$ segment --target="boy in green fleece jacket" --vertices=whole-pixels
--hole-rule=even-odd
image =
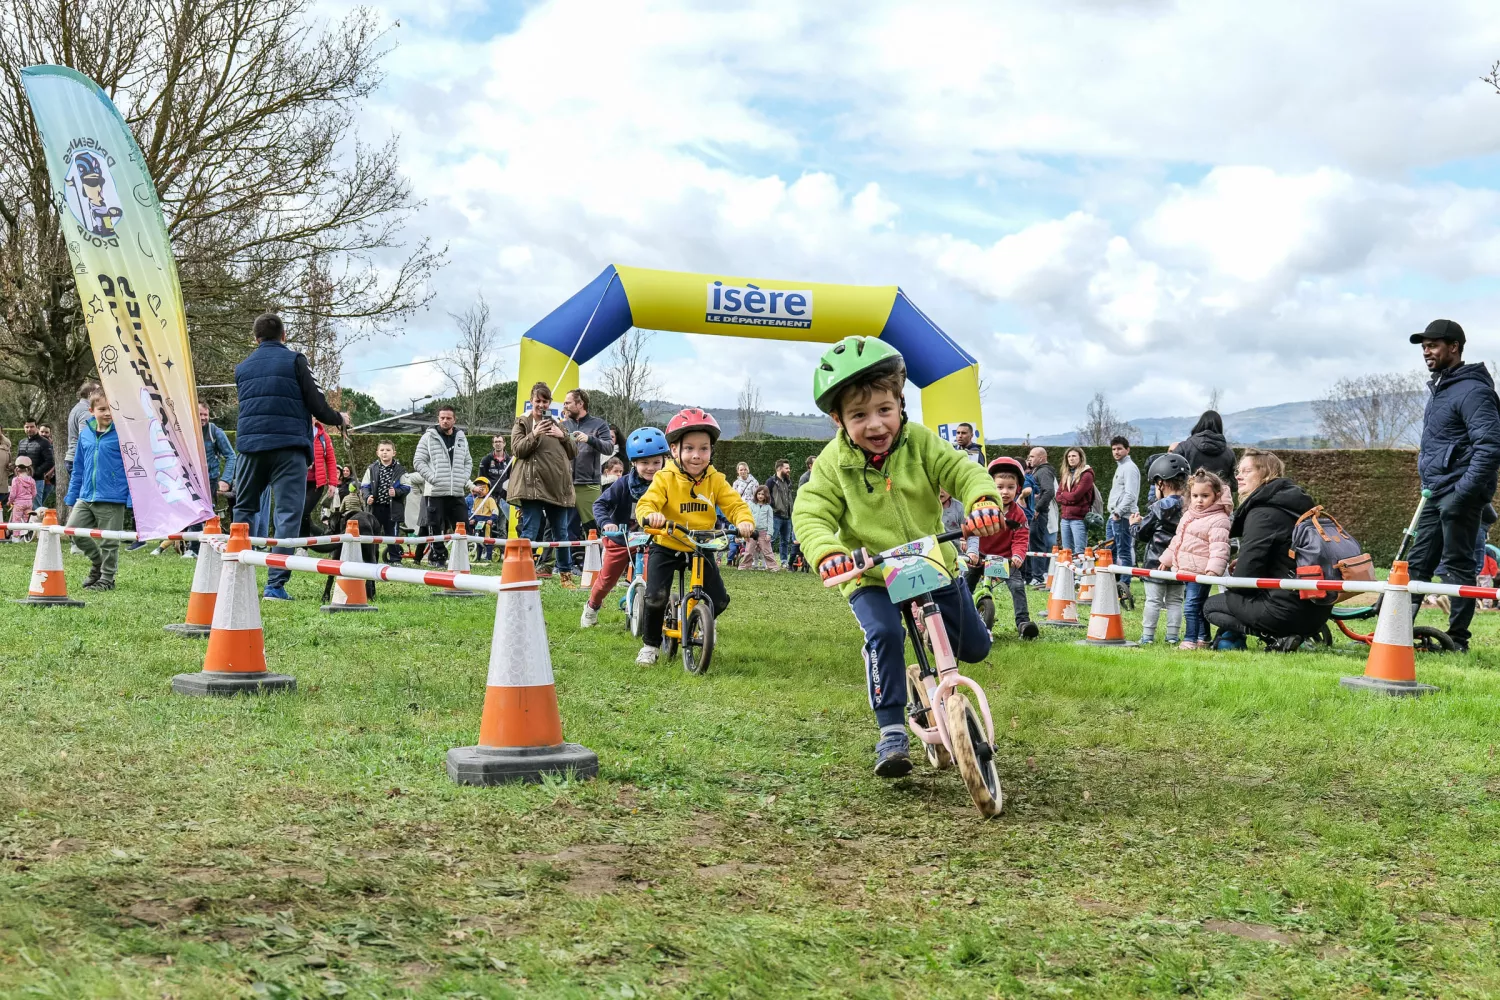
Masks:
[[[874,337],[847,337],[825,352],[813,377],[817,407],[829,414],[841,430],[815,460],[808,482],[797,493],[791,522],[804,554],[825,580],[856,567],[851,554],[862,548],[878,552],[943,531],[939,488],[961,502],[968,513],[963,526],[967,534],[990,535],[1004,525],[995,485],[983,468],[922,425],[908,423],[904,409],[905,364],[898,350]],[[864,652],[870,701],[880,730],[875,774],[897,778],[911,770],[905,715],[907,700],[905,630],[900,609],[890,601],[880,569],[874,567],[843,587],[865,636]],[[980,662],[989,653],[991,637],[978,614],[962,574],[956,572],[956,550],[945,542],[939,552],[954,582],[933,593],[959,661]]]

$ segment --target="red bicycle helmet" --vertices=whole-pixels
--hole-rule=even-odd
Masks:
[[[687,433],[694,431],[702,431],[708,433],[712,443],[717,443],[721,432],[719,424],[712,415],[698,407],[690,407],[682,410],[670,419],[666,428],[666,437],[669,444],[676,444]]]
[[[1012,457],[1006,456],[1000,456],[988,462],[987,471],[992,476],[999,471],[1009,471],[1016,475],[1018,483],[1025,484],[1025,470],[1020,461]]]

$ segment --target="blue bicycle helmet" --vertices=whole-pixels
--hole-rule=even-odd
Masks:
[[[658,456],[665,456],[669,454],[669,447],[666,437],[660,429],[648,426],[636,429],[629,434],[626,443],[626,455],[632,461]]]

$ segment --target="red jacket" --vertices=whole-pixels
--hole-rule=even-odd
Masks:
[[[307,473],[307,482],[319,488],[339,484],[339,470],[332,442],[322,424],[315,422],[313,432],[313,442],[314,460]]]
[[[1070,488],[1063,487],[1060,474],[1056,498],[1059,505],[1059,515],[1061,519],[1082,520],[1093,508],[1094,480],[1093,469],[1085,470],[1075,485]]]
[[[1029,536],[1028,521],[1024,510],[1017,502],[1012,502],[1004,513],[1004,523],[1001,530],[997,533],[979,538],[979,552],[984,555],[1001,555],[1024,558],[1028,550]]]

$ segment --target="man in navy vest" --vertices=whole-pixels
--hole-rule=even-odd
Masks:
[[[347,428],[351,419],[331,408],[313,377],[305,356],[286,347],[284,325],[278,315],[266,312],[255,320],[256,349],[234,369],[239,403],[236,445],[241,457],[236,467],[234,521],[247,524],[258,511],[267,485],[274,495],[275,512],[273,530],[276,538],[296,537],[303,515],[308,470],[313,458],[312,421],[314,417],[328,427]],[[291,600],[285,589],[291,571],[271,569],[263,597],[273,600]],[[273,551],[290,554],[294,549],[280,546]]]

